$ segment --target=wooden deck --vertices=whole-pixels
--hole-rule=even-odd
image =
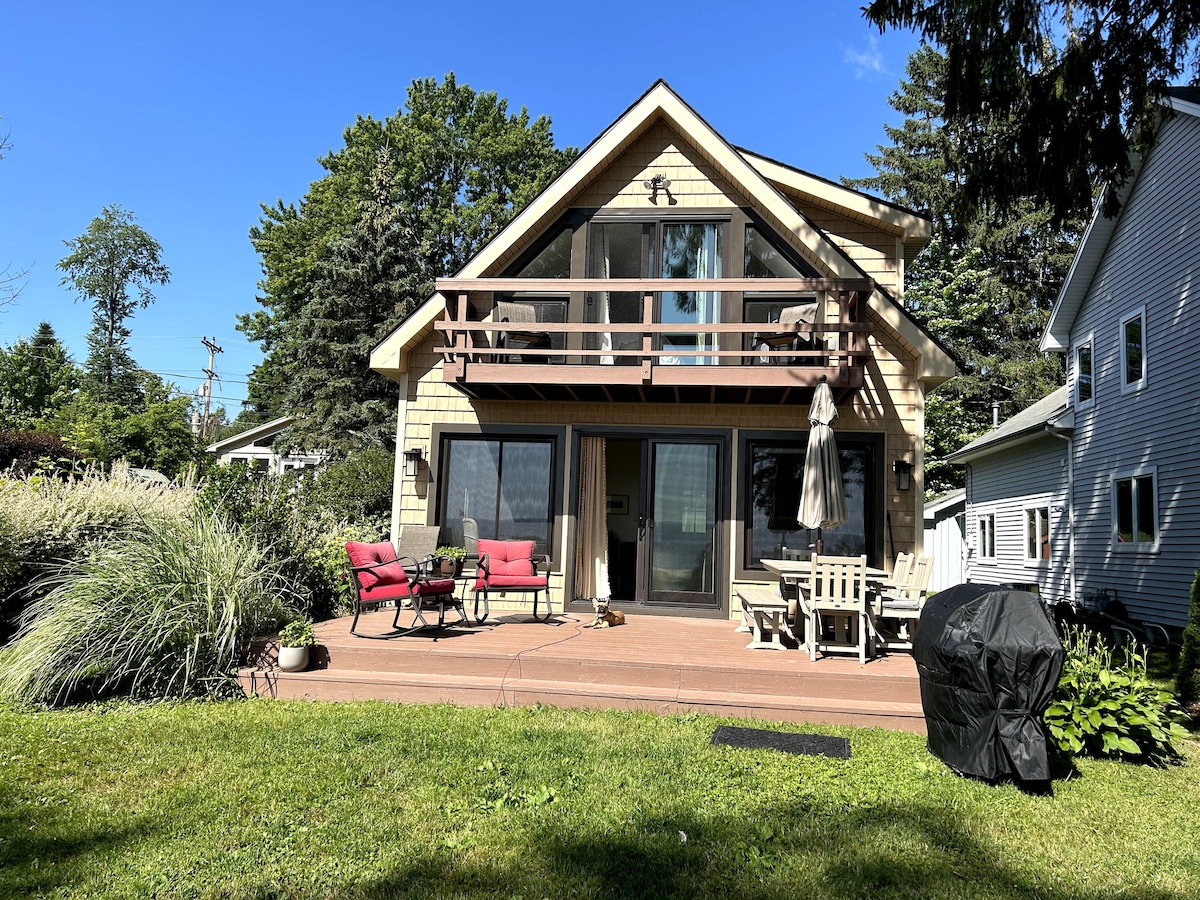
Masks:
[[[289,675],[272,667],[273,652],[269,647],[259,663],[238,673],[247,693],[274,697],[325,700],[379,699],[388,701],[493,706],[544,704],[554,706],[632,709],[663,713],[699,712],[770,720],[876,726],[924,733],[918,677],[910,655],[887,654],[860,666],[855,658],[821,657],[814,663],[800,650],[746,650],[750,635],[734,631],[733,621],[628,614],[625,626],[601,629],[584,628],[591,618],[571,613],[556,616],[548,625],[531,621],[527,613],[496,611],[487,624],[382,641],[351,637],[347,618],[317,624],[317,638],[323,645],[309,671]],[[363,615],[360,631],[385,631],[394,614],[386,610]]]

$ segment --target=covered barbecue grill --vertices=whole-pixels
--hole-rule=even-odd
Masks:
[[[940,592],[925,603],[912,647],[918,670],[930,751],[960,773],[987,779],[1013,778],[1026,781],[1050,780],[1043,715],[1052,701],[1066,656],[1049,613],[1036,594],[984,585],[962,584]]]

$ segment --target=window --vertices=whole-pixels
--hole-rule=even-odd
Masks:
[[[1025,509],[1026,561],[1046,561],[1050,559],[1049,507],[1038,507]]]
[[[995,559],[995,517],[993,513],[978,516],[977,525],[978,554],[981,559]]]
[[[747,442],[744,501],[745,530],[743,564],[746,569],[762,569],[761,558],[781,558],[786,550],[806,551],[817,534],[801,527],[797,521],[807,443],[765,439]],[[872,505],[875,463],[874,445],[839,436],[838,443],[848,521],[838,528],[822,530],[824,548],[827,555],[874,555]]]
[[[813,277],[815,272],[808,267],[801,268],[776,246],[770,238],[754,225],[747,225],[745,231],[744,278],[790,278]]]
[[[553,439],[513,438],[445,437],[442,442],[438,506],[445,541],[464,546],[464,524],[474,521],[478,538],[501,540],[534,540],[534,553],[549,553],[553,525],[552,488],[554,481],[554,443]]]
[[[1145,311],[1141,309],[1122,320],[1121,330],[1122,390],[1133,390],[1141,388],[1145,382]]]
[[[1090,405],[1094,397],[1092,343],[1090,338],[1077,348],[1075,356],[1075,377],[1076,403],[1079,408]]]
[[[1118,546],[1142,546],[1152,545],[1156,542],[1157,528],[1155,473],[1113,478],[1113,519],[1114,539]]]
[[[529,278],[569,278],[571,273],[572,229],[564,228],[526,264],[516,273],[516,277]]]

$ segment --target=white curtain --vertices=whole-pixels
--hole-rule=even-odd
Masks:
[[[601,223],[598,227],[600,240],[594,245],[598,248],[600,257],[598,266],[603,278],[607,279],[611,277],[610,244],[607,230]],[[610,301],[610,291],[602,291],[596,293],[598,306],[597,313],[597,322],[603,324],[610,324],[611,320]],[[598,350],[610,352],[613,348],[612,333],[607,331],[600,333]],[[600,356],[600,364],[605,365],[614,365],[614,357],[610,355]]]
[[[605,440],[599,437],[582,437],[580,444],[580,494],[577,549],[574,593],[577,599],[608,600],[611,595],[608,568],[608,545],[605,454]]]

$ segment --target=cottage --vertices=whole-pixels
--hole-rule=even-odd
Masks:
[[[841,414],[836,424],[850,521],[823,534],[826,553],[864,553],[878,566],[899,551],[921,550],[924,393],[954,375],[953,359],[901,308],[904,268],[931,237],[928,218],[730,145],[661,80],[578,155],[576,161],[454,277],[437,281],[435,294],[372,352],[371,367],[397,382],[400,390],[393,524],[439,524],[445,541],[469,544],[477,538],[526,539],[551,556],[554,607],[587,609],[605,573],[614,603],[630,609],[728,617],[733,584],[771,581],[759,560],[806,549],[815,537],[796,522],[810,398],[821,379],[831,386]]]
[[[275,439],[296,420],[289,416],[284,416],[247,430],[215,443],[206,448],[209,453],[215,454],[221,464],[243,463],[253,470],[275,475],[319,465],[328,455],[322,451],[296,451],[281,453],[275,446]]]

